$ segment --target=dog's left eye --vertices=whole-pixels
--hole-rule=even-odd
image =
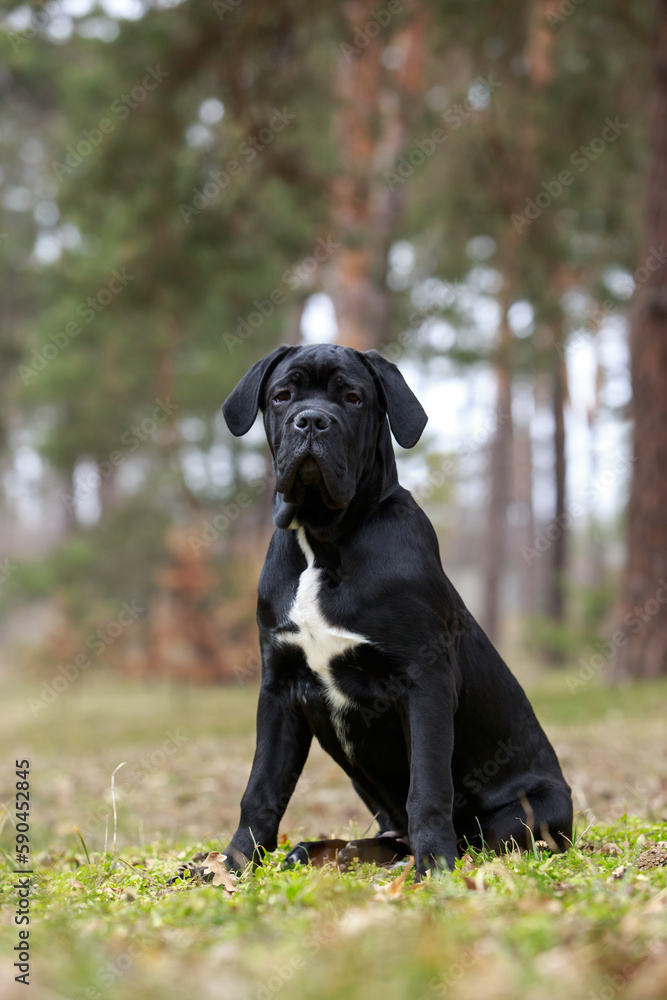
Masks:
[[[356,405],[360,405],[362,401],[360,397],[354,393],[348,393],[346,398],[350,402]]]
[[[291,397],[291,393],[288,391],[281,391],[274,397],[273,401],[277,403],[282,402],[288,401]]]

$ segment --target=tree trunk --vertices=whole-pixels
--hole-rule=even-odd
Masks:
[[[656,39],[656,73],[649,130],[649,156],[645,192],[642,247],[630,341],[633,395],[634,431],[634,472],[627,515],[628,552],[612,640],[614,651],[609,672],[616,679],[632,677],[645,678],[667,673],[667,266],[659,261],[667,231],[667,0],[659,0]]]
[[[492,641],[497,641],[501,599],[500,593],[507,567],[508,527],[508,511],[512,496],[511,469],[513,432],[511,414],[512,360],[510,356],[513,336],[507,320],[507,313],[516,291],[514,258],[518,244],[524,241],[526,230],[519,234],[514,226],[509,226],[499,241],[497,258],[501,263],[504,281],[501,303],[503,317],[500,330],[498,360],[496,364],[498,422],[491,448],[490,467],[490,488],[484,585],[483,624]],[[553,58],[556,36],[545,27],[547,14],[557,7],[557,0],[533,0],[528,10],[527,35],[524,53],[529,70],[529,83],[538,92],[551,81],[554,71]],[[515,169],[511,172],[509,204],[515,204],[524,192],[533,188],[538,174],[536,148],[538,132],[534,122],[525,120],[521,132],[521,173]]]
[[[533,473],[532,442],[530,434],[530,421],[522,424],[515,424],[513,441],[514,457],[513,469],[514,485],[514,499],[519,506],[520,518],[515,532],[521,549],[533,547],[536,529],[533,502]],[[527,561],[522,554],[516,561],[520,590],[521,614],[531,616],[537,612],[539,587],[537,575],[537,566],[533,560]]]
[[[338,57],[334,86],[338,107],[335,124],[340,150],[341,169],[332,186],[332,225],[335,239],[342,244],[332,258],[327,289],[334,303],[341,344],[364,351],[379,346],[388,335],[389,297],[385,282],[387,254],[402,211],[405,194],[403,187],[389,188],[383,173],[392,168],[408,133],[404,119],[411,114],[411,101],[424,90],[425,76],[426,17],[419,4],[413,3],[409,20],[391,36],[391,46],[402,52],[402,64],[390,80],[382,63],[386,39],[377,36],[369,37],[366,45],[354,47],[354,41],[364,34],[365,26],[373,22],[374,0],[342,4],[342,12],[348,27],[350,44]]]
[[[511,497],[512,439],[511,401],[511,386],[512,374],[508,354],[512,336],[505,311],[501,325],[499,358],[496,367],[497,384],[496,413],[497,425],[491,446],[490,463],[490,487],[485,558],[483,617],[484,629],[492,641],[497,641],[500,612],[500,588],[507,566],[508,509]]]
[[[551,550],[551,560],[547,592],[547,615],[557,625],[562,624],[565,616],[565,574],[567,554],[567,538],[568,532],[565,526],[566,500],[566,468],[564,407],[566,395],[566,374],[563,350],[555,350],[554,355],[554,362],[552,374],[552,402],[554,422],[553,449],[554,453],[555,521],[557,528]],[[546,651],[548,659],[553,663],[562,663],[562,654],[558,648],[552,647]],[[563,343],[559,336],[557,347]]]

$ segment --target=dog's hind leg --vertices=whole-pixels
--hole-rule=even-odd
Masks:
[[[572,845],[572,823],[573,815],[571,797],[567,789],[550,789],[518,797],[515,801],[499,808],[481,820],[478,830],[465,839],[473,846],[485,846],[499,853],[503,853],[517,846],[522,850],[532,850],[535,843],[542,840],[553,853],[565,852]]]

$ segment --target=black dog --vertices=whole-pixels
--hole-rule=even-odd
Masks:
[[[396,367],[374,351],[364,353],[334,345],[281,347],[252,367],[222,406],[231,433],[245,435],[261,407],[277,480],[273,511],[276,526],[259,584],[258,619],[263,660],[255,758],[241,806],[240,824],[225,852],[230,867],[240,869],[276,848],[279,824],[307,757],[313,735],[350,777],[355,789],[379,823],[380,836],[389,835],[398,856],[413,852],[418,873],[452,864],[467,844],[503,850],[508,843],[530,848],[533,837],[544,840],[553,851],[567,849],[573,828],[571,795],[554,752],[518,682],[470,614],[442,570],[436,536],[427,517],[398,481],[389,428],[404,449],[416,445],[428,418]],[[298,845],[289,858],[306,860],[323,842]]]

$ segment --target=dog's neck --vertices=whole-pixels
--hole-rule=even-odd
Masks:
[[[396,490],[399,484],[389,425],[385,416],[380,423],[377,444],[366,466],[361,473],[355,494],[349,504],[343,510],[333,510],[325,505],[318,491],[308,491],[302,504],[289,504],[280,493],[274,493],[273,508],[274,522],[278,528],[294,530],[301,526],[315,539],[322,542],[335,542],[351,529],[361,523],[386,499]]]

